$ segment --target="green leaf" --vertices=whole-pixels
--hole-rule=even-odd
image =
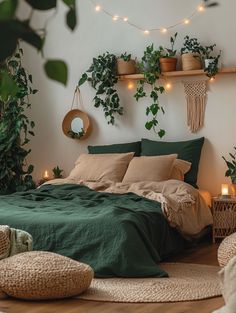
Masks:
[[[68,71],[67,66],[65,62],[61,60],[49,60],[44,64],[44,68],[47,75],[50,79],[57,81],[65,85],[67,84],[68,76]]]
[[[66,16],[66,22],[68,26],[71,30],[74,30],[76,26],[77,21],[75,8],[71,8],[68,12]]]
[[[85,73],[83,74],[82,75],[82,76],[79,81],[79,86],[80,86],[86,82],[88,77],[89,76]]]
[[[0,85],[0,100],[4,102],[6,102],[10,97],[13,98],[14,98],[19,91],[19,89],[16,83],[12,78],[7,72],[3,71],[1,74]]]
[[[40,10],[48,10],[56,7],[57,3],[57,0],[25,0],[32,8]]]
[[[165,134],[166,133],[165,130],[161,129],[160,129],[158,133],[159,137],[162,138]]]
[[[16,0],[5,0],[0,3],[0,21],[5,21],[11,19],[13,17],[17,7],[18,1]]]
[[[151,130],[153,126],[153,121],[149,121],[145,123],[145,127],[147,130]]]
[[[69,7],[74,7],[75,5],[75,0],[61,0]]]
[[[10,29],[10,24],[7,20],[7,22],[1,22],[0,20],[0,42],[5,44],[1,45],[0,54],[0,62],[2,62],[6,60],[6,58],[10,57],[14,52],[16,50],[18,39],[17,35]]]

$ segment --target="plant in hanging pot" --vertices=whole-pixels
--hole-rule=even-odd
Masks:
[[[182,70],[184,71],[193,70],[197,70],[202,68],[201,51],[201,47],[202,48],[197,38],[190,38],[189,36],[185,36],[184,40],[183,48],[181,48],[182,62]]]
[[[217,56],[213,55],[214,49],[216,46],[216,44],[213,45],[207,46],[202,46],[201,49],[201,54],[204,61],[204,71],[205,71],[207,76],[210,77],[210,78],[215,76],[218,72],[219,65],[219,61],[221,54],[221,50]]]
[[[117,92],[114,86],[118,82],[117,71],[117,59],[115,55],[107,52],[93,59],[93,61],[89,69],[82,76],[79,81],[79,86],[83,85],[87,80],[96,91],[96,94],[94,98],[94,106],[97,108],[101,107],[107,120],[108,124],[114,124],[116,114],[123,115],[123,108],[120,104],[120,100]]]
[[[136,66],[136,62],[135,60],[131,58],[131,54],[127,54],[127,52],[126,52],[122,54],[117,58],[117,74],[120,75],[124,75],[135,74],[137,70]]]
[[[156,83],[161,73],[160,63],[161,49],[155,50],[153,44],[147,47],[141,60],[138,65],[140,72],[144,74],[144,79],[139,80],[137,84],[137,88],[136,92],[134,96],[137,101],[142,98],[147,97],[147,93],[144,89],[145,83],[149,85],[151,88],[150,96],[151,100],[151,104],[146,108],[146,116],[150,118],[145,124],[145,128],[148,130],[153,130],[161,139],[165,135],[165,131],[159,127],[158,115],[161,111],[164,115],[164,110],[163,106],[159,103],[159,95],[164,92],[164,87]]]
[[[165,72],[176,71],[177,61],[177,59],[176,54],[177,50],[174,50],[174,47],[176,39],[178,33],[175,33],[173,37],[170,37],[170,40],[171,48],[163,48],[162,45],[159,49],[161,50],[161,54],[160,61],[161,72]]]
[[[225,173],[225,176],[231,178],[232,185],[235,196],[236,194],[236,152],[234,153],[229,153],[229,155],[231,158],[230,162],[229,160],[227,160],[223,155],[222,157],[226,164],[228,168]],[[234,147],[234,150],[236,150],[236,147]]]

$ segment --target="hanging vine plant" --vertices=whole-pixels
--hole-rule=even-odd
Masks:
[[[136,92],[134,96],[137,102],[140,99],[148,96],[145,90],[145,84],[148,84],[151,88],[150,97],[152,102],[146,109],[146,115],[150,119],[146,122],[145,126],[147,130],[152,130],[162,138],[165,134],[165,130],[159,127],[158,116],[159,112],[165,113],[163,107],[159,101],[159,95],[165,91],[164,87],[156,83],[161,73],[160,64],[160,58],[162,55],[162,49],[155,50],[153,44],[148,46],[145,51],[140,63],[138,65],[140,72],[144,74],[144,78],[138,81],[137,88]]]
[[[102,55],[100,55],[96,58],[93,58],[93,62],[88,70],[84,73],[79,81],[79,87],[86,82],[90,82],[92,87],[96,90],[96,94],[94,98],[94,106],[97,108],[102,107],[103,110],[108,123],[114,125],[115,119],[115,114],[123,115],[123,108],[120,104],[120,100],[117,92],[114,86],[118,82],[117,71],[117,59],[115,55],[107,52]]]
[[[28,96],[37,92],[38,91],[32,88],[32,75],[29,75],[22,66],[21,59],[22,49],[19,49],[14,56],[6,60],[0,67],[0,91],[1,89],[0,98],[0,193],[3,194],[30,189],[35,187],[32,176],[33,169],[33,165],[27,165],[26,158],[31,151],[25,147],[30,142],[29,135],[35,136],[32,130],[36,124],[28,118],[25,112],[30,106]],[[8,85],[8,89],[4,87]],[[9,76],[11,79],[9,82]]]

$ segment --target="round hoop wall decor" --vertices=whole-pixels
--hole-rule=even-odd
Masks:
[[[88,115],[84,112],[78,109],[73,109],[68,112],[64,118],[62,124],[62,129],[64,134],[68,137],[74,139],[83,140],[87,138],[90,135],[91,131],[91,123]]]

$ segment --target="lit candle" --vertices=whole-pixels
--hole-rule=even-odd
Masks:
[[[228,195],[229,190],[228,189],[228,184],[222,184],[221,190],[221,194],[224,195]]]
[[[49,175],[47,169],[44,173],[43,178],[45,179],[49,179]]]
[[[228,184],[222,184],[221,187],[221,194],[222,198],[230,198],[229,192],[229,188]]]

